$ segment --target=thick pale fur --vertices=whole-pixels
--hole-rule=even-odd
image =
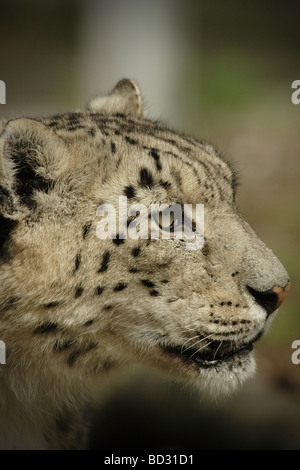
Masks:
[[[0,448],[5,449],[46,449],[83,448],[86,444],[90,399],[101,377],[110,369],[132,361],[138,361],[162,371],[211,394],[228,394],[255,372],[255,362],[252,353],[233,356],[232,360],[219,361],[215,367],[202,367],[186,357],[202,350],[209,350],[210,343],[235,348],[252,341],[264,333],[271,319],[250,294],[247,285],[260,292],[288,284],[288,276],[278,260],[256,235],[238,212],[234,197],[234,176],[232,170],[211,146],[173,132],[161,124],[142,118],[142,98],[137,84],[131,80],[122,80],[108,96],[93,99],[85,111],[38,119],[15,119],[3,123],[0,141],[0,200],[2,244],[0,267],[0,338],[6,344],[6,364],[0,365]],[[187,250],[185,240],[125,240],[119,243],[110,239],[101,240],[96,236],[97,208],[103,202],[118,206],[118,197],[128,194],[129,202],[181,204],[203,203],[205,207],[205,243],[202,250]],[[180,348],[186,355],[175,354],[175,348]]]

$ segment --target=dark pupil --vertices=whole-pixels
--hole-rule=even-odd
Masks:
[[[167,230],[174,231],[175,221],[175,215],[171,212],[169,215],[170,219],[169,220],[172,218],[173,218],[172,223],[171,221],[170,225],[166,226],[162,225],[163,224],[159,223],[159,227],[163,230]],[[161,214],[161,217],[165,216],[164,215],[163,211]]]

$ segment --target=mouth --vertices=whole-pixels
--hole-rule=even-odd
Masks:
[[[191,350],[193,349],[185,350],[178,346],[162,346],[163,351],[172,357],[176,357],[182,360],[185,364],[192,365],[203,369],[216,368],[225,363],[235,362],[240,360],[247,355],[253,350],[253,346],[252,342],[243,344],[237,348],[233,346],[231,342],[221,342],[213,341],[206,350]]]

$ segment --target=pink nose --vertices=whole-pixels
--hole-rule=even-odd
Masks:
[[[247,286],[249,292],[254,298],[257,303],[265,309],[268,315],[277,310],[285,298],[290,288],[290,280],[285,287],[275,286],[273,288],[263,292],[257,290],[249,286]]]
[[[289,280],[289,282],[284,288],[277,286],[276,286],[271,290],[275,293],[276,293],[278,299],[277,302],[276,306],[277,308],[282,304],[290,289],[291,283]]]

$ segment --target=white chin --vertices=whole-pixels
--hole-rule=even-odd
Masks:
[[[216,398],[228,395],[239,389],[243,383],[254,375],[256,370],[256,365],[253,352],[249,352],[241,357],[219,363],[217,367],[213,367],[205,369],[199,369],[197,380],[195,375],[191,381],[193,386],[198,390],[214,398]]]

